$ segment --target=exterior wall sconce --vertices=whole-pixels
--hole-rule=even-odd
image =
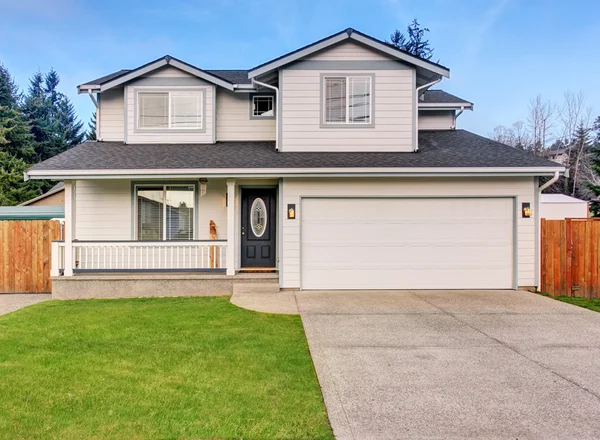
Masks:
[[[530,203],[522,203],[522,217],[525,218],[530,218],[531,216],[531,210]]]
[[[207,189],[207,185],[208,179],[206,178],[200,178],[199,181],[199,193],[200,197],[204,196],[206,193]]]
[[[287,207],[287,218],[290,219],[295,219],[296,217],[296,208],[295,204],[288,204]]]

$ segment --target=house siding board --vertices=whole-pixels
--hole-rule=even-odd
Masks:
[[[169,66],[147,75],[141,81],[145,78],[196,78],[193,85],[186,84],[182,86],[164,85],[166,86],[154,85],[150,86],[144,85],[136,85],[137,81],[130,82],[126,87],[127,103],[126,101],[127,139],[127,143],[213,143],[213,102],[216,87],[212,84],[192,76],[192,75]],[[136,124],[135,117],[135,91],[154,91],[167,90],[172,91],[198,89],[204,90],[204,126],[202,132],[194,131],[187,132],[181,131],[141,132],[135,129]]]
[[[132,180],[79,180],[76,184],[76,219],[75,238],[79,240],[132,240],[134,227],[132,215],[133,209]],[[198,218],[198,228],[196,239],[203,240],[210,240],[209,224],[211,219],[215,222],[217,229],[217,239],[227,239],[227,210],[225,203],[226,183],[224,179],[210,179],[207,185],[207,192],[203,197],[199,197],[199,205],[195,211]],[[162,184],[158,180],[156,184]]]
[[[98,118],[100,127],[100,135],[102,140],[107,141],[124,141],[124,92],[122,87],[108,90],[100,95],[99,108],[100,118]]]
[[[414,85],[413,71],[409,69],[385,70],[354,70],[350,71],[285,69],[281,72],[283,77],[282,96],[282,132],[281,147],[282,151],[412,151],[413,139],[412,127],[413,123],[412,105]],[[374,127],[359,127],[355,126],[339,128],[321,127],[321,74],[333,74],[374,75],[374,92],[373,115]]]
[[[419,130],[447,130],[455,128],[454,111],[431,111],[419,111],[418,122],[418,126]]]
[[[333,46],[303,58],[303,60],[341,60],[364,61],[394,60],[394,58],[384,53],[376,51],[360,44],[359,43],[346,41]]]
[[[434,196],[446,197],[487,196],[498,196],[517,197],[517,210],[522,202],[529,202],[534,209],[535,190],[533,177],[513,178],[430,178],[378,179],[371,178],[359,179],[297,179],[287,178],[283,179],[283,205],[296,204],[296,220],[283,219],[282,263],[284,268],[282,283],[283,288],[300,288],[300,250],[301,197],[316,196],[366,196],[370,197],[393,196],[403,197]],[[522,218],[517,211],[518,275],[518,286],[533,286],[535,277],[535,219],[538,213],[532,212],[532,218]]]
[[[275,137],[276,119],[250,119],[250,103],[248,94],[237,94],[218,87],[216,94],[216,113],[217,141],[274,141]]]

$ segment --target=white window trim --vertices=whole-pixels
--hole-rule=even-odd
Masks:
[[[321,82],[322,97],[321,118],[321,127],[342,127],[346,126],[359,127],[370,127],[374,126],[374,121],[373,117],[374,111],[374,75],[364,74],[348,75],[350,74],[328,74],[322,75]],[[345,122],[333,121],[327,123],[326,118],[327,111],[326,104],[326,80],[333,78],[344,78],[346,82],[346,92],[345,96],[346,100]],[[350,121],[350,78],[355,79],[369,79],[369,122],[356,122]]]
[[[276,115],[276,102],[275,95],[262,93],[255,94],[250,94],[250,113],[249,115],[251,120],[254,119],[266,120],[271,119],[275,119]],[[254,102],[255,98],[270,98],[272,102],[272,115],[262,116],[264,115],[254,115]]]
[[[184,183],[176,184],[149,183],[145,184],[134,184],[134,190],[133,194],[134,204],[134,241],[141,241],[139,238],[139,215],[138,211],[139,207],[138,202],[138,188],[149,188],[162,186],[163,190],[163,216],[162,239],[158,240],[167,242],[174,241],[190,241],[197,240],[197,223],[198,213],[197,192],[198,190],[195,184],[182,184]],[[164,209],[166,198],[167,187],[184,187],[189,188],[191,185],[195,189],[193,190],[194,206],[193,231],[193,238],[189,240],[166,240],[167,232],[167,209]]]
[[[205,132],[205,114],[206,110],[205,101],[205,89],[168,90],[156,89],[134,89],[135,99],[135,112],[134,116],[135,130],[137,132],[154,132],[158,133],[163,132]],[[140,95],[144,94],[168,94],[168,100],[167,104],[168,114],[168,128],[159,127],[155,128],[140,127]],[[200,127],[171,127],[171,115],[172,109],[171,104],[172,96],[198,96],[200,99],[199,109],[200,107]],[[189,95],[191,91],[193,94]]]

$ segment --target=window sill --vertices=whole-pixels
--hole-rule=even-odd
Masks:
[[[322,123],[320,124],[320,128],[324,128],[326,129],[330,128],[337,129],[349,129],[347,128],[354,129],[364,129],[375,128],[375,122],[368,124],[328,124]]]

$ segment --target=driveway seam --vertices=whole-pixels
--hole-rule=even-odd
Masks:
[[[464,325],[496,342],[536,365],[544,369],[577,387],[590,394],[600,401],[600,395],[589,389],[577,382],[557,372],[543,364],[525,355],[512,346],[494,337],[464,321],[455,315],[430,302],[426,299],[413,292],[413,294],[429,304],[455,319]]]
[[[334,378],[327,358],[323,353],[323,349],[319,343],[311,344],[307,334],[302,313],[300,315],[309,348],[315,371],[323,396],[324,401],[325,399],[324,390],[331,387],[323,387],[322,382],[330,381],[333,385],[336,402],[341,409],[346,423],[345,428],[349,431],[351,439],[356,439],[353,429],[339,393],[339,387]],[[338,431],[344,431],[339,427],[338,423],[333,424],[328,410],[328,416],[334,435],[337,439],[344,439],[345,437],[343,432],[338,432],[336,436],[334,426],[338,427]],[[326,369],[325,377],[319,378],[316,364],[318,363]]]

